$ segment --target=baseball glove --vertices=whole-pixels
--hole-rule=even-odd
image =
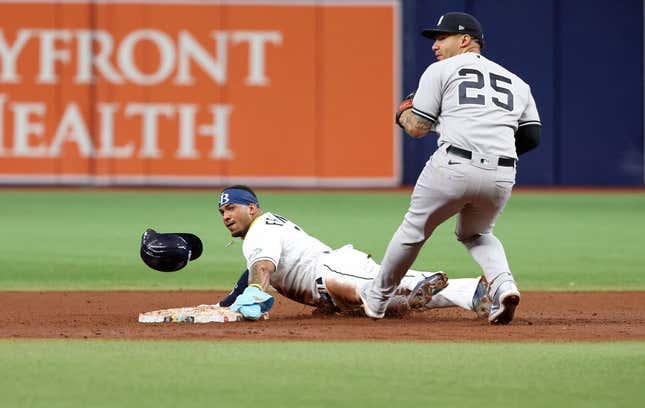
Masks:
[[[398,108],[395,117],[395,123],[402,128],[404,128],[400,122],[400,118],[403,112],[413,107],[412,101],[414,97],[416,92],[412,92],[403,99]]]

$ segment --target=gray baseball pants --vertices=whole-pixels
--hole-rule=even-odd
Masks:
[[[389,300],[393,295],[406,271],[412,266],[422,246],[438,226],[452,216],[458,214],[456,231],[457,239],[462,242],[476,262],[480,265],[488,281],[492,282],[499,276],[499,281],[513,280],[502,244],[493,234],[495,222],[510,197],[516,174],[515,167],[498,166],[498,157],[485,156],[474,153],[472,159],[466,159],[447,152],[448,144],[443,144],[430,158],[419,177],[412,194],[410,206],[401,224],[391,239],[383,259],[380,270],[367,293],[368,307],[377,312],[383,312]]]

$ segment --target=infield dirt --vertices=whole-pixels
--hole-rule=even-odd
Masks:
[[[298,304],[276,294],[276,302],[267,321],[200,324],[177,323],[155,324],[142,324],[137,321],[139,313],[159,309],[215,303],[226,293],[213,291],[104,291],[90,292],[73,291],[69,292],[0,292],[0,304],[3,312],[0,316],[0,338],[147,339],[225,340],[230,339],[267,340],[303,340],[308,341],[337,340],[454,341],[598,341],[645,340],[645,292],[524,292],[514,321],[509,326],[490,326],[486,320],[477,320],[472,312],[455,308],[430,310],[414,313],[404,318],[395,318],[376,321],[364,317],[328,316],[312,315],[313,308]]]

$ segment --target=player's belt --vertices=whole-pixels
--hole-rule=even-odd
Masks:
[[[466,159],[472,159],[472,152],[452,145],[447,148],[447,152]],[[498,160],[498,165],[506,167],[514,167],[516,160],[512,158],[500,157]]]
[[[321,299],[325,302],[331,305],[335,305],[334,304],[327,290],[322,277],[319,277],[315,280],[317,292],[319,293]]]

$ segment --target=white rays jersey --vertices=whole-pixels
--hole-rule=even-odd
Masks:
[[[328,294],[335,306],[342,310],[354,310],[362,304],[358,292],[377,275],[379,266],[368,254],[356,249],[350,243],[334,250],[314,237],[308,234],[297,225],[281,216],[270,212],[265,212],[253,222],[243,241],[243,252],[249,270],[256,261],[268,260],[276,266],[276,271],[271,275],[270,284],[281,294],[295,301],[317,307],[321,301],[321,293]],[[396,294],[407,294],[415,288],[417,284],[435,272],[408,270],[402,281]]]
[[[312,304],[314,283],[316,276],[316,268],[319,257],[326,251],[331,251],[330,247],[303,231],[299,226],[279,215],[270,212],[266,212],[254,220],[243,242],[243,252],[249,271],[255,262],[265,260],[272,262],[277,270],[271,275],[270,284],[281,294],[291,299],[307,304]]]
[[[434,130],[439,134],[438,145],[446,143],[485,155],[508,157],[517,159],[514,135],[518,128],[527,125],[540,125],[540,118],[529,85],[517,76],[498,64],[477,53],[467,52],[431,64],[421,76],[418,89],[413,99],[413,113],[435,122]]]

